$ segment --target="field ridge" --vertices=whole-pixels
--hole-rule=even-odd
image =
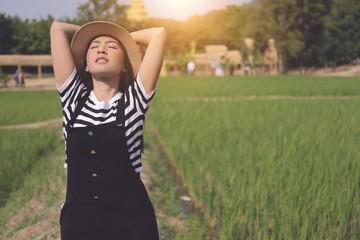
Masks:
[[[173,98],[165,98],[162,100],[176,102],[176,101],[199,102],[235,102],[239,101],[260,100],[349,100],[360,99],[360,96],[301,96],[279,95],[270,95],[258,96],[252,95],[254,96],[234,97],[189,97],[181,98],[183,97]]]
[[[10,125],[0,126],[0,129],[7,129],[11,130],[20,129],[25,129],[44,128],[50,128],[57,127],[61,126],[63,119],[61,118],[57,118],[48,120],[45,121],[37,122],[21,124]]]

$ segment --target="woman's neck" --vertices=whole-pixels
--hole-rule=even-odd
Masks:
[[[114,97],[119,91],[119,81],[103,80],[97,80],[93,78],[93,87],[94,93],[98,101],[108,101]]]

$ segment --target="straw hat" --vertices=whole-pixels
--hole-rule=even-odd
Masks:
[[[95,22],[90,22],[82,26],[74,35],[71,43],[71,47],[74,60],[76,67],[81,74],[83,74],[85,68],[86,52],[89,45],[92,40],[97,37],[103,35],[110,36],[115,38],[122,43],[127,53],[134,72],[134,78],[138,72],[141,62],[141,56],[139,51],[138,46],[135,41],[132,37],[127,30],[116,24],[110,22],[100,21],[93,21]]]

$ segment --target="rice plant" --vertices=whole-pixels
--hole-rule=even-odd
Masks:
[[[163,79],[159,84],[157,97],[153,103],[149,119],[154,123],[165,145],[175,160],[176,165],[197,204],[202,208],[210,224],[215,227],[218,221],[222,239],[358,239],[360,235],[359,223],[360,201],[360,150],[359,146],[360,128],[359,124],[360,114],[358,110],[360,106],[359,91],[359,79],[351,78],[333,78],[263,77],[242,79],[205,79],[193,78]],[[201,101],[201,98],[227,96],[233,97],[250,95],[327,96],[355,96],[355,98],[313,99],[306,98],[284,99],[257,99],[251,100]],[[195,101],[185,99],[190,96],[201,97]]]

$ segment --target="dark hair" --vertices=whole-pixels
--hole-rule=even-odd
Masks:
[[[115,39],[121,48],[124,54],[124,67],[126,71],[122,71],[121,74],[119,85],[119,91],[124,93],[129,86],[133,86],[135,79],[133,68],[132,66],[126,50],[122,43],[118,39],[114,37],[109,35],[108,37]],[[95,36],[89,43],[87,47],[85,56],[83,56],[84,60],[84,70],[83,68],[81,72],[79,72],[81,79],[81,80],[88,89],[88,90],[92,90],[93,88],[92,76],[90,72],[86,72],[85,69],[87,65],[86,59],[86,55],[90,46],[91,42],[95,39],[101,36]],[[106,35],[100,35],[103,36],[108,36]]]

